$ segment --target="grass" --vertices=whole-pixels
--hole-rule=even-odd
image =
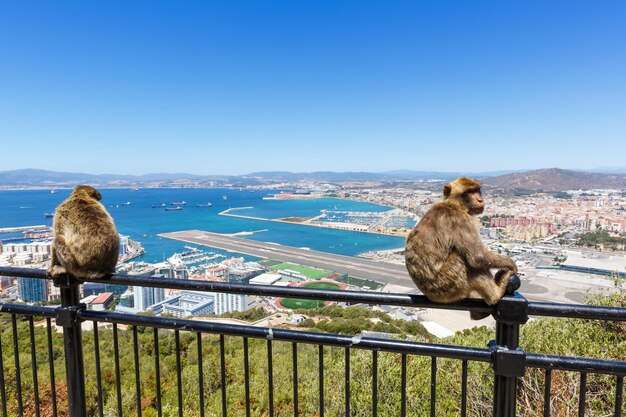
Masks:
[[[322,307],[325,305],[324,301],[304,299],[286,298],[279,303],[284,307],[294,310],[297,309],[309,309]],[[302,287],[309,288],[334,289],[338,289],[340,288],[337,284],[326,282],[311,282],[303,285]]]
[[[384,284],[376,281],[366,280],[358,278],[352,277],[340,277],[335,279],[336,281],[354,286],[361,287],[367,286],[372,290],[376,290],[383,287]]]
[[[308,282],[310,283],[303,284],[302,287],[311,288],[334,289],[338,289],[341,287],[340,286],[334,283],[326,282]]]
[[[274,270],[291,270],[299,273],[310,279],[320,279],[333,273],[323,269],[311,267],[304,266],[291,263],[282,263],[269,267]]]

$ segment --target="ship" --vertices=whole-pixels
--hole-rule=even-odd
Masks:
[[[45,218],[52,218],[54,217],[54,213],[50,213],[46,212],[44,215]]]
[[[154,204],[153,203],[152,208],[161,208],[166,207],[166,204],[164,203],[160,204]]]
[[[210,207],[213,205],[211,204],[213,203],[209,202],[206,204],[197,204],[196,207]]]
[[[180,202],[172,202],[169,204],[176,206],[180,206],[188,204],[184,200]]]
[[[181,206],[178,206],[174,207],[167,207],[166,206],[165,211],[177,211],[182,210],[182,207]]]
[[[121,203],[122,206],[128,206],[132,204],[130,203],[132,202],[129,201]]]

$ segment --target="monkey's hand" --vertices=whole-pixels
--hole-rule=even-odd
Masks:
[[[53,265],[48,269],[47,274],[49,277],[54,278],[58,277],[67,273],[66,269],[63,267],[59,265]]]

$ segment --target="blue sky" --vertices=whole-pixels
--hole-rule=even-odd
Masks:
[[[318,171],[381,171],[401,169],[475,172],[508,169],[556,167],[585,169],[606,166],[626,166],[626,3],[606,1],[407,1],[195,1],[9,1],[0,3],[0,170],[35,168],[77,172],[135,174],[151,172],[188,172],[200,174],[240,174],[263,170]]]

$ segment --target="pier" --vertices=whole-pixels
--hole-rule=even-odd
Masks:
[[[25,232],[32,231],[41,231],[48,230],[50,226],[40,225],[36,225],[32,226],[22,226],[16,227],[0,228],[0,234],[7,233]]]

